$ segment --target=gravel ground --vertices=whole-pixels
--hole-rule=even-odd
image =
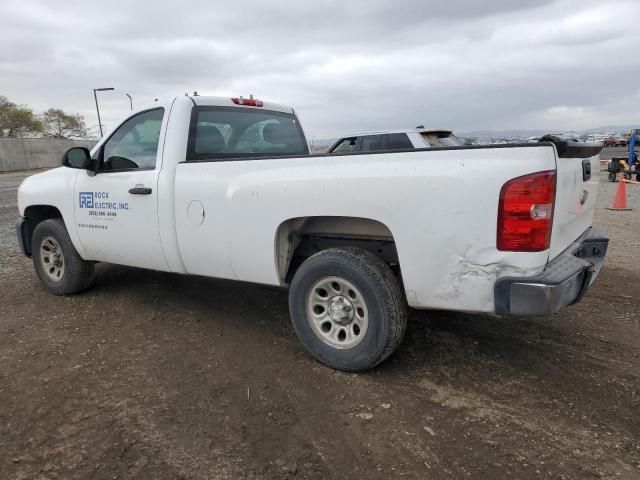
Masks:
[[[288,319],[286,292],[272,288],[100,264],[95,288],[84,294],[66,298],[47,294],[37,280],[30,260],[20,255],[14,237],[16,187],[28,172],[0,174],[0,479],[63,479],[368,478],[513,478],[530,479],[640,478],[640,303],[634,293],[640,279],[637,254],[640,243],[640,185],[627,186],[632,212],[608,212],[617,184],[608,183],[603,173],[595,224],[610,233],[611,244],[603,274],[582,302],[554,317],[500,319],[442,312],[411,312],[406,339],[396,354],[373,372],[356,375],[333,371],[316,363],[301,349]]]

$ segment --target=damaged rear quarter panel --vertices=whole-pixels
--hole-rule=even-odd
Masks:
[[[450,300],[456,300],[456,310],[490,313],[494,311],[494,297],[493,292],[496,279],[505,276],[516,276],[525,277],[539,273],[544,267],[548,258],[548,252],[525,253],[501,252],[491,247],[476,251],[472,247],[461,255],[452,251],[450,255],[451,261],[447,266],[447,270],[442,283],[434,293],[450,306]]]
[[[361,155],[271,159],[267,161],[193,163],[179,165],[176,172],[176,211],[182,211],[193,197],[205,203],[207,221],[197,229],[178,216],[177,224],[182,256],[188,273],[277,285],[281,284],[275,257],[274,240],[280,225],[291,218],[325,216],[353,217],[374,220],[386,226],[393,235],[408,303],[415,308],[441,309],[478,312],[493,312],[493,287],[499,275],[532,275],[541,271],[547,260],[547,253],[519,253],[499,252],[496,248],[497,207],[500,189],[506,181],[519,176],[556,168],[553,147],[540,146],[532,147],[432,150]]]
[[[504,252],[496,249],[497,216],[499,193],[504,183],[519,176],[555,168],[554,148],[522,148],[460,151],[454,153],[462,157],[450,163],[451,167],[443,176],[424,178],[428,201],[416,211],[412,222],[400,228],[401,232],[413,232],[411,238],[405,239],[394,230],[408,302],[412,307],[488,313],[494,313],[494,286],[497,279],[504,276],[531,276],[540,273],[548,261],[549,252]]]

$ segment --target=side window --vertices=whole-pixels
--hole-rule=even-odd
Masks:
[[[396,133],[392,134],[387,134],[387,149],[391,150],[398,149],[413,149],[413,144],[405,133]]]
[[[356,151],[357,143],[357,137],[349,137],[351,138],[346,138],[341,141],[332,151],[332,153],[348,153]]]
[[[158,144],[164,111],[162,108],[141,113],[129,119],[119,127],[103,146],[101,171],[114,171],[132,169],[155,169]]]
[[[363,152],[376,151],[380,151],[384,149],[383,142],[383,135],[369,135],[362,137],[362,144],[361,151]]]

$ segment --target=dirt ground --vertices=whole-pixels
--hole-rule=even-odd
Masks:
[[[583,302],[554,317],[504,319],[440,312],[412,311],[404,344],[386,363],[366,374],[344,374],[319,365],[303,351],[289,322],[285,290],[100,264],[95,287],[87,293],[67,298],[51,296],[39,285],[30,260],[20,255],[14,236],[16,186],[29,172],[0,174],[0,479],[188,479],[355,478],[359,479],[542,478],[567,479],[640,478],[640,321],[638,291],[640,280],[640,187],[627,186],[633,212],[608,212],[616,186],[602,176],[595,224],[608,231],[612,240],[604,271]]]

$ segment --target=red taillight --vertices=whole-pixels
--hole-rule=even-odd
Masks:
[[[238,105],[252,106],[257,107],[263,107],[263,101],[255,99],[252,97],[248,99],[241,97],[235,97],[231,98],[232,102]]]
[[[550,244],[556,184],[556,171],[544,171],[516,178],[505,183],[501,189],[499,201],[497,233],[497,249],[503,251],[536,252],[548,249]]]

